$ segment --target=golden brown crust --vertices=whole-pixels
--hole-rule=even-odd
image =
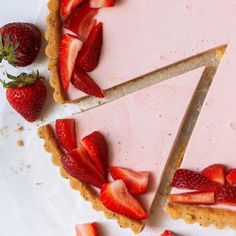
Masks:
[[[165,205],[165,210],[170,217],[174,219],[181,219],[185,220],[185,222],[189,224],[198,223],[203,227],[207,227],[211,225],[215,225],[218,229],[221,229],[228,226],[234,229],[236,229],[236,212],[224,209],[220,209],[207,207],[202,207],[194,205],[190,205],[173,203],[167,203],[166,207]]]
[[[60,167],[61,175],[69,180],[70,185],[72,189],[79,191],[85,200],[90,201],[94,209],[98,211],[103,211],[105,215],[108,219],[113,219],[117,221],[119,225],[123,228],[130,228],[136,233],[140,233],[144,227],[144,222],[136,221],[127,217],[117,214],[108,210],[102,203],[99,198],[97,193],[88,185],[68,175],[62,167],[61,165],[60,158],[63,154],[63,152],[55,137],[52,127],[50,125],[46,125],[39,128],[38,133],[39,137],[44,140],[44,147],[47,152],[51,153],[52,159],[53,164]]]
[[[60,8],[61,0],[49,0],[48,6],[49,12],[49,14],[46,20],[47,28],[47,30],[45,34],[45,37],[48,42],[45,52],[49,59],[48,68],[51,74],[50,77],[50,85],[53,87],[54,91],[54,100],[58,103],[62,104],[66,102],[68,100],[67,96],[62,87],[58,70],[58,66],[59,50],[62,34],[62,31],[60,15]]]

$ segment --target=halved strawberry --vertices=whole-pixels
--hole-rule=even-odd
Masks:
[[[113,7],[115,4],[115,0],[90,0],[90,7],[95,8],[109,7]]]
[[[62,157],[61,158],[62,165],[66,172],[71,176],[82,181],[95,186],[96,187],[101,188],[107,181],[100,173],[95,166],[92,161],[88,153],[84,147],[80,145],[80,147],[66,154]]]
[[[76,139],[75,124],[75,120],[73,119],[58,119],[57,121],[56,119],[55,127],[56,135],[60,144],[62,145],[62,147],[68,151],[72,151],[72,150],[76,149],[77,145]]]
[[[75,67],[74,71],[72,75],[71,82],[75,88],[79,89],[80,90],[89,95],[101,98],[103,98],[105,97],[104,93],[101,89],[93,80],[88,74],[78,67]]]
[[[114,180],[120,179],[123,180],[127,187],[130,193],[134,195],[142,194],[147,192],[148,187],[149,173],[147,172],[135,172],[124,168],[114,167],[110,167],[110,169],[109,170]]]
[[[231,186],[227,185],[222,185],[218,193],[216,193],[216,201],[217,203],[221,203],[231,205],[236,205],[236,187]]]
[[[105,139],[103,135],[99,132],[96,131],[82,139],[81,144],[85,147],[91,158],[93,162],[96,167],[105,178],[107,178],[108,160],[107,154],[108,154],[107,144]]]
[[[93,20],[94,15],[97,13],[98,9],[92,8],[90,7],[89,2],[90,1],[83,1],[85,2],[81,3],[79,7],[75,9],[64,23],[64,25],[63,23],[64,28],[68,29],[78,35],[82,40],[86,40],[92,29],[97,22],[94,18]]]
[[[165,230],[160,236],[175,236],[175,234],[174,234],[170,231],[169,230]]]
[[[82,41],[81,41],[76,37],[69,34],[67,34],[63,36],[61,43],[59,54],[59,67],[60,77],[64,90],[66,91],[68,90],[70,81],[74,67],[78,52],[82,47]]]
[[[231,169],[233,170],[230,170],[226,177],[227,182],[231,185],[236,185],[236,169]]]
[[[168,200],[173,203],[178,203],[195,204],[201,204],[205,205],[214,204],[215,202],[215,193],[213,192],[192,192],[194,193],[189,193],[173,194],[169,195]]]
[[[77,59],[76,60],[76,66],[78,66],[84,70],[84,71],[89,72],[93,71],[97,66],[99,61],[103,40],[103,25],[102,23],[98,23],[93,29],[90,34],[88,38],[85,42],[81,50],[78,55]]]
[[[61,7],[60,11],[61,13],[61,17],[63,20],[67,19],[67,18],[81,3],[85,0],[62,0],[61,3]]]
[[[131,218],[137,220],[144,220],[148,218],[148,215],[143,208],[139,202],[129,193],[127,188],[125,184],[122,180],[117,180],[112,183],[104,184],[104,185],[101,190],[100,194],[100,198],[102,202],[105,206],[107,208],[113,212],[130,217]]]
[[[184,169],[177,169],[175,173],[172,182],[172,187],[183,189],[196,190],[204,192],[217,192],[221,186],[221,185],[200,174],[190,170]]]
[[[96,223],[89,223],[85,224],[82,224],[76,225],[75,230],[76,228],[76,236],[99,236],[99,233],[98,232]]]
[[[215,165],[211,165],[206,168],[202,171],[202,175],[212,180],[213,181],[223,185],[225,184],[225,166],[220,164],[213,164]]]

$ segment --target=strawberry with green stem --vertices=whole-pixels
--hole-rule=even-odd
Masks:
[[[21,73],[20,75],[16,76],[11,75],[7,73],[7,76],[10,80],[10,82],[5,82],[7,81],[0,80],[3,85],[6,89],[6,96],[8,101],[13,108],[27,121],[32,122],[38,119],[40,115],[47,96],[47,90],[42,77],[40,77],[38,71],[37,72],[33,72],[29,74],[25,73]]]
[[[5,25],[0,28],[0,63],[3,60],[7,60],[10,64],[14,66],[23,67],[32,64],[38,55],[41,47],[41,37],[42,39],[41,33],[37,26],[30,23],[20,23],[14,22],[16,23],[10,23]]]

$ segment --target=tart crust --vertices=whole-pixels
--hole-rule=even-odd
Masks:
[[[58,68],[59,64],[58,65],[60,43],[62,36],[62,31],[60,13],[60,8],[61,0],[49,0],[48,4],[49,14],[46,19],[47,29],[45,35],[45,37],[48,42],[45,51],[46,54],[49,59],[48,68],[51,74],[50,77],[50,84],[53,88],[54,90],[54,94],[53,94],[55,102],[62,104],[68,102],[68,98],[66,93],[64,91],[61,82]]]
[[[134,220],[125,216],[115,213],[107,209],[102,203],[99,198],[98,194],[88,185],[68,175],[63,168],[60,161],[60,157],[64,154],[58,142],[57,141],[52,128],[49,124],[38,128],[38,134],[40,138],[44,140],[44,147],[47,152],[51,153],[52,159],[52,163],[60,168],[61,175],[65,178],[69,180],[69,183],[72,189],[79,191],[83,198],[91,203],[93,208],[98,211],[103,211],[106,217],[106,218],[116,220],[120,226],[120,227],[125,228],[129,228],[135,233],[140,233],[143,229],[145,225],[144,222]]]
[[[229,226],[230,227],[234,229],[236,229],[236,212],[224,209],[219,209],[207,207],[202,207],[194,205],[190,205],[173,203],[167,203],[167,204],[164,209],[165,209],[166,213],[172,218],[176,220],[179,219],[183,219],[187,224],[199,223],[201,226],[206,227],[213,225],[219,229],[222,229]]]

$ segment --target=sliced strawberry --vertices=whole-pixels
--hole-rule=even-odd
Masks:
[[[67,34],[63,36],[61,43],[59,55],[59,65],[60,77],[63,87],[65,90],[66,91],[68,90],[71,77],[74,67],[78,52],[82,47],[82,43],[79,39],[74,36]]]
[[[175,236],[175,234],[174,234],[170,231],[169,230],[165,230],[160,236]]]
[[[212,180],[213,181],[223,185],[225,184],[225,166],[220,164],[213,164],[215,165],[211,165],[203,170],[202,173],[202,175]]]
[[[101,98],[103,98],[105,97],[104,93],[101,89],[86,72],[77,67],[76,66],[72,75],[71,82],[74,86],[76,88],[80,90],[89,95]]]
[[[64,28],[68,29],[78,35],[82,40],[86,40],[92,29],[97,22],[94,18],[93,20],[94,15],[97,13],[98,9],[92,8],[90,7],[89,2],[90,1],[83,1],[85,2],[81,3],[79,7],[75,9],[64,23]]]
[[[187,193],[175,194],[171,194],[168,199],[170,202],[174,203],[178,203],[195,204],[201,204],[205,205],[214,204],[215,202],[215,193],[211,192],[205,192],[203,193],[199,192],[196,192],[192,193]]]
[[[58,140],[62,147],[68,151],[72,151],[72,150],[77,148],[76,136],[75,127],[75,120],[73,119],[58,119],[60,120],[56,120],[55,129]]]
[[[107,145],[106,141],[104,137],[101,133],[96,131],[82,139],[81,144],[85,147],[89,154],[93,162],[96,167],[105,178],[107,178],[108,160],[108,155],[107,157],[108,152]]]
[[[75,230],[76,228],[76,236],[99,236],[99,233],[98,232],[96,223],[89,223],[85,224],[82,224],[76,225]]]
[[[113,7],[115,4],[115,0],[90,0],[90,7],[95,8],[109,7]]]
[[[218,193],[216,193],[216,199],[217,203],[221,203],[231,205],[236,205],[236,187],[231,186],[227,185],[222,185]]]
[[[80,146],[80,147],[64,155],[61,159],[61,160],[63,167],[69,175],[75,178],[87,183],[95,186],[99,188],[101,188],[103,184],[107,182],[103,176],[102,176],[93,163],[88,153],[84,147]]]
[[[228,184],[232,185],[236,185],[236,169],[231,169],[233,170],[230,170],[226,177],[226,181],[227,179]]]
[[[85,42],[81,50],[78,55],[76,62],[76,66],[78,66],[84,70],[84,71],[89,72],[93,71],[97,66],[98,64],[101,52],[102,45],[103,39],[103,25],[104,24],[100,23],[95,26],[94,27],[90,34],[88,38]]]
[[[183,189],[196,190],[204,192],[217,192],[219,189],[221,185],[200,174],[190,170],[184,169],[179,169],[175,172],[172,183],[172,187]]]
[[[102,202],[105,206],[107,208],[113,212],[130,217],[131,218],[137,220],[144,220],[148,218],[148,214],[145,211],[139,202],[129,193],[127,188],[125,184],[122,180],[116,180],[115,182],[106,184],[102,187],[100,195],[100,198]]]
[[[85,0],[62,0],[61,3],[61,10],[60,8],[61,13],[61,17],[63,20],[67,19],[67,18],[81,3]]]
[[[114,167],[110,167],[110,169],[109,170],[114,180],[120,179],[123,180],[127,187],[130,193],[134,195],[142,194],[147,192],[148,187],[149,173],[147,172],[135,172],[124,168]]]

